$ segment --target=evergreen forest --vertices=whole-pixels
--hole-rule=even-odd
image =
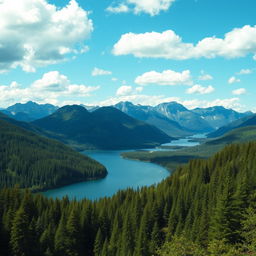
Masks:
[[[57,187],[85,180],[101,178],[107,174],[105,167],[93,160],[73,150],[59,142],[38,135],[19,127],[4,120],[0,120],[0,139],[1,143],[0,152],[0,188],[11,187],[18,183],[21,188],[29,188],[33,190],[43,190]]]
[[[192,160],[186,165],[180,168],[171,176],[158,185],[140,189],[136,191],[130,189],[118,192],[115,196],[94,201],[84,200],[80,201],[70,200],[66,197],[62,199],[48,199],[39,194],[33,194],[28,190],[20,190],[17,186],[11,189],[7,188],[0,191],[0,256],[83,256],[144,256],[157,255],[161,256],[224,255],[228,256],[243,255],[256,255],[256,142],[249,143],[230,145],[207,160]]]

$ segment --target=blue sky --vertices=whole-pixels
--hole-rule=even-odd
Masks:
[[[152,105],[175,100],[190,108],[220,105],[242,111],[251,110],[256,111],[255,97],[256,93],[256,23],[255,15],[256,5],[255,0],[145,0],[104,0],[68,0],[24,0],[18,2],[14,0],[0,0],[0,95],[1,107],[6,107],[15,103],[31,100],[41,103],[51,103],[61,106],[67,104],[108,105],[127,100],[139,104]]]

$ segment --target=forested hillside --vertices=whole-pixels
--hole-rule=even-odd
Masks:
[[[15,184],[19,184],[22,188],[26,187],[35,190],[39,190],[61,186],[72,183],[85,180],[103,177],[106,175],[106,170],[101,164],[83,155],[76,152],[64,145],[56,141],[45,138],[23,129],[4,120],[0,120],[0,187],[13,187]]]
[[[32,195],[28,192],[22,192],[17,189],[5,189],[0,192],[0,225],[1,235],[0,239],[2,243],[0,255],[29,256],[35,255],[56,256],[60,255],[131,256],[140,256],[159,255],[164,256],[213,255],[256,255],[256,157],[256,142],[227,146],[224,150],[208,160],[193,160],[187,165],[179,169],[170,177],[157,186],[142,189],[138,191],[128,190],[117,193],[114,197],[94,202],[84,200],[79,202],[75,201],[70,201],[66,198],[58,200],[47,199],[40,195]]]
[[[102,107],[92,112],[88,112],[84,107],[76,105],[71,106],[67,105],[59,109],[53,114],[42,119],[36,120],[32,124],[48,132],[53,137],[69,145],[78,149],[112,149],[121,149],[146,148],[151,148],[164,143],[169,142],[172,138],[157,128],[146,123],[135,119],[127,115],[119,110],[112,107]]]

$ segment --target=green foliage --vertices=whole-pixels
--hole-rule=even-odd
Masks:
[[[0,255],[10,256],[17,255],[60,256],[64,255],[75,256],[87,255],[92,256],[146,256],[150,255],[169,256],[243,256],[256,254],[256,198],[255,194],[256,182],[256,141],[245,144],[228,146],[224,150],[207,160],[193,160],[187,165],[179,169],[169,178],[157,185],[135,191],[131,189],[120,191],[111,198],[106,198],[93,202],[86,200],[78,201],[69,201],[67,197],[55,200],[45,198],[40,194],[33,195],[28,191],[21,190],[17,188],[0,190],[0,242],[4,241],[0,248]]]
[[[161,256],[203,256],[205,255],[205,251],[197,244],[193,242],[188,240],[184,235],[180,235],[182,236],[173,236],[171,242],[168,242],[163,245],[157,252],[158,255]]]
[[[43,190],[90,179],[94,179],[104,177],[106,174],[106,169],[99,163],[83,155],[76,152],[56,141],[48,139],[27,131],[14,125],[0,119],[0,188],[7,187],[13,187],[16,183],[22,188],[30,188],[33,190]]]
[[[251,254],[255,254],[256,256],[256,209],[251,207],[249,207],[246,212],[245,214],[245,218],[243,221],[243,226],[242,235],[245,241],[245,246],[246,250],[250,252]]]
[[[29,227],[29,224],[28,217],[24,209],[21,207],[16,213],[12,224],[10,240],[10,244],[12,252],[14,256],[26,256],[31,255],[31,243],[30,245],[31,238],[28,227]]]

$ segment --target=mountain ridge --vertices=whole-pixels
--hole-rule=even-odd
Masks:
[[[103,107],[89,113],[84,107],[76,105],[66,106],[59,109],[51,115],[41,119],[33,121],[32,124],[42,129],[52,132],[54,137],[63,141],[68,144],[80,144],[85,149],[91,148],[110,149],[119,149],[151,147],[170,141],[170,137],[156,127],[149,125],[144,122],[135,119],[129,116],[117,109],[112,107]]]

